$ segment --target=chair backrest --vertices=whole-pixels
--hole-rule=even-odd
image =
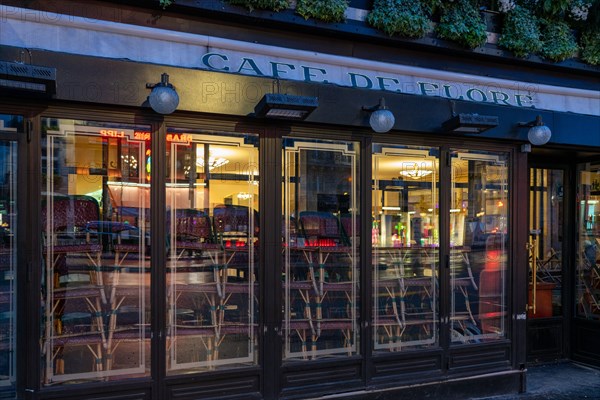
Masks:
[[[54,231],[62,231],[74,229],[85,229],[88,223],[99,220],[99,206],[97,202],[94,198],[87,196],[56,196],[52,198],[52,212],[49,216],[53,219],[51,223]],[[45,226],[48,215],[48,207],[44,205],[41,212],[43,226]]]
[[[204,241],[213,243],[214,241],[210,217],[203,210],[189,209],[179,209],[175,211],[176,225],[176,233],[178,237],[184,236],[190,238],[200,239]]]
[[[347,244],[345,239],[342,234],[340,222],[336,216],[329,212],[311,211],[304,211],[299,214],[300,225],[304,236],[308,240],[328,239],[333,241],[338,244]]]
[[[215,232],[218,234],[228,234],[243,233],[248,234],[251,227],[251,222],[249,216],[249,210],[246,206],[226,205],[214,206],[213,213],[213,217]],[[258,213],[253,209],[253,221],[252,221],[254,230],[253,235],[258,236]]]

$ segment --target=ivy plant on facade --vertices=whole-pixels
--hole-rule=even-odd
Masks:
[[[465,47],[474,48],[485,44],[487,38],[486,29],[486,25],[479,13],[476,5],[470,0],[456,0],[444,4],[441,8],[442,12],[440,22],[436,28],[437,35],[441,38],[450,40],[456,42]]]
[[[255,9],[263,9],[277,11],[283,10],[289,6],[289,0],[225,0],[230,4],[243,6],[251,11]]]
[[[582,46],[581,56],[582,60],[592,65],[600,65],[600,29],[589,29],[583,33],[581,39],[581,48]]]
[[[541,55],[545,58],[556,62],[561,61],[574,56],[578,49],[575,35],[566,22],[554,20],[542,20],[542,34],[541,38],[543,44],[541,50]]]
[[[435,29],[435,34],[440,38],[455,42],[467,48],[476,48],[486,43],[487,36],[485,23],[478,8],[496,10],[504,14],[498,46],[512,51],[516,57],[526,57],[531,54],[538,54],[547,60],[557,62],[576,56],[579,49],[581,60],[593,65],[600,65],[600,0],[374,0],[372,9],[366,18],[367,23],[391,36],[396,35],[409,38],[421,38],[429,33],[434,25],[433,20],[439,16],[439,22]],[[296,0],[295,12],[306,19],[313,18],[328,22],[343,22],[349,4],[349,0]],[[248,10],[261,9],[280,11],[290,7],[291,0],[220,0],[227,3],[246,7]],[[177,0],[149,0],[158,3],[164,8],[173,4]]]
[[[348,6],[348,0],[298,0],[296,6],[296,13],[297,13],[306,19],[313,18],[328,22],[340,22],[345,20],[345,11]]]
[[[505,18],[498,45],[512,51],[518,57],[525,57],[531,54],[539,52],[542,48],[541,33],[538,18],[529,10],[522,6],[516,5],[507,12]]]
[[[396,35],[412,38],[419,38],[424,36],[430,30],[429,7],[421,1],[417,0],[375,0],[372,11],[367,15],[367,22],[374,27],[379,29],[391,36]]]

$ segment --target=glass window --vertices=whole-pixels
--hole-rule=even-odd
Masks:
[[[212,132],[192,132],[188,130],[169,129],[167,137],[167,164],[169,169],[166,192],[167,214],[167,311],[167,366],[169,374],[173,374],[253,365],[257,364],[258,289],[259,188],[258,183],[258,136]]]
[[[0,398],[14,398],[16,378],[17,306],[17,239],[18,235],[17,226],[18,201],[17,190],[18,146],[17,142],[3,139],[2,131],[18,131],[2,123],[2,121],[15,121],[22,117],[0,115]]]
[[[529,295],[528,304],[531,305],[528,311],[528,318],[540,318],[556,316],[562,316],[562,257],[563,235],[563,170],[530,168],[529,213],[530,247],[529,256]],[[535,258],[535,275],[533,265]]]
[[[479,151],[454,150],[450,152],[451,168],[450,248],[451,313],[451,343],[456,344],[483,342],[505,338],[507,333],[507,285],[509,196],[508,175],[508,154]]]
[[[44,264],[42,286],[42,331],[43,385],[101,380],[115,380],[149,375],[150,344],[149,315],[150,264],[149,260],[150,228],[150,176],[151,160],[149,127],[62,119],[42,118],[42,250]]]
[[[600,164],[588,164],[580,166],[578,188],[578,211],[578,240],[576,289],[576,316],[580,318],[600,320]]]
[[[357,185],[359,158],[357,142],[349,142],[284,138],[283,143],[283,233],[283,267],[282,276],[283,298],[284,344],[283,359],[288,360],[306,360],[350,356],[359,353],[359,296],[359,194]]]
[[[425,348],[438,345],[439,310],[438,299],[439,220],[438,216],[439,166],[437,149],[373,144],[372,234],[374,301],[374,313],[373,318],[375,351],[399,351],[405,349]]]
[[[0,114],[0,132],[4,131],[5,132],[24,132],[24,117],[19,115]]]

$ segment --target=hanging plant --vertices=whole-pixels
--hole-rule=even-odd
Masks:
[[[431,11],[431,7],[425,2],[418,0],[375,0],[372,11],[367,15],[367,21],[370,25],[383,31],[391,36],[395,34],[406,37],[419,38],[424,36],[430,29],[430,22],[428,16]]]
[[[474,48],[483,45],[486,41],[487,37],[486,30],[486,25],[479,13],[475,5],[469,0],[457,0],[442,5],[442,13],[440,21],[436,28],[437,35],[441,38],[450,40],[469,48]]]
[[[229,3],[235,5],[240,5],[245,7],[251,11],[255,9],[264,9],[276,11],[281,11],[289,6],[289,0],[225,0]]]
[[[574,56],[578,49],[575,36],[566,22],[554,20],[542,20],[542,39],[543,45],[541,50],[541,54],[543,57],[553,61],[558,62]]]
[[[297,0],[296,13],[297,13],[306,19],[313,18],[328,22],[342,22],[345,18],[345,11],[348,6],[348,0]]]
[[[589,29],[583,33],[581,37],[581,59],[586,62],[592,65],[600,65],[600,29]]]
[[[512,51],[518,57],[525,57],[532,53],[536,53],[540,51],[542,46],[540,29],[539,26],[539,21],[527,8],[515,5],[506,14],[506,15],[498,45]]]

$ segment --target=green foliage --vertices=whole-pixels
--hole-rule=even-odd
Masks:
[[[422,37],[430,30],[430,22],[428,15],[430,9],[428,1],[425,5],[421,0],[375,0],[372,10],[367,17],[367,22],[374,27],[379,29],[391,36],[397,34],[401,36],[417,38]]]
[[[542,20],[542,35],[541,37],[543,44],[541,51],[542,56],[550,60],[558,62],[574,56],[578,49],[575,36],[566,22],[554,20]]]
[[[512,51],[518,57],[525,57],[531,53],[536,53],[540,51],[542,46],[541,35],[539,24],[539,20],[526,8],[519,6],[515,6],[515,8],[508,12],[505,17],[504,23],[498,45]]]
[[[296,12],[306,19],[311,18],[319,19],[326,22],[340,22],[345,20],[345,11],[348,6],[348,0],[297,0]]]
[[[582,46],[581,56],[582,60],[592,65],[600,65],[600,28],[596,26],[594,30],[592,26],[592,29],[589,29],[582,34],[581,41],[581,48]]]
[[[421,2],[422,6],[426,13],[430,14],[430,15],[434,14],[437,9],[442,6],[443,1],[448,1],[446,0],[421,0]],[[452,1],[454,0],[449,0]]]
[[[542,12],[546,15],[553,17],[563,16],[569,8],[570,4],[571,4],[572,0],[543,0],[539,2],[541,3]]]
[[[524,57],[537,53],[549,60],[558,62],[574,56],[579,48],[581,60],[592,65],[600,65],[600,0],[374,0],[373,8],[367,17],[367,23],[391,36],[396,35],[412,38],[424,37],[432,27],[431,15],[440,11],[440,21],[436,28],[436,34],[441,38],[453,41],[467,48],[474,48],[485,44],[487,37],[485,23],[479,14],[478,5],[510,12],[506,12],[498,46],[512,51],[516,57]],[[350,0],[296,0],[296,12],[306,19],[313,18],[328,22],[342,22]],[[291,0],[222,0],[227,3],[243,6],[250,10],[263,9],[278,11],[288,8]],[[173,4],[177,0],[148,0],[165,8]],[[572,28],[582,31],[578,47]],[[503,10],[499,5],[510,5]]]
[[[231,4],[244,6],[251,11],[255,9],[266,9],[275,11],[279,11],[284,9],[289,6],[289,0],[225,0]]]
[[[439,37],[457,42],[463,46],[470,48],[474,48],[485,44],[487,38],[486,29],[486,25],[475,6],[468,0],[457,0],[443,6],[441,19],[435,30]]]

